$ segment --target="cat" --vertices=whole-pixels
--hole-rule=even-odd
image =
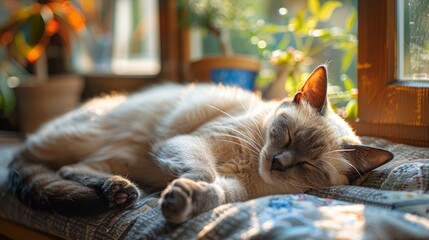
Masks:
[[[362,145],[360,139],[343,119],[333,112],[327,97],[327,68],[323,65],[316,68],[293,99],[284,99],[280,101],[264,101],[255,94],[235,87],[219,86],[208,84],[193,84],[189,85],[165,84],[127,96],[123,95],[109,96],[91,100],[77,109],[46,124],[28,138],[15,155],[9,167],[9,189],[24,203],[33,208],[49,210],[68,216],[86,216],[113,209],[131,209],[140,197],[152,193],[161,192],[159,201],[163,215],[168,222],[181,223],[198,214],[225,203],[236,202],[273,194],[302,193],[314,188],[346,184],[360,175],[385,163],[393,158],[393,154],[385,150]]]

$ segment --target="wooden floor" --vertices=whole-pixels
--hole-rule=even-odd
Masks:
[[[0,239],[17,239],[17,240],[21,239],[36,240],[46,240],[59,239],[51,235],[34,230],[24,226],[2,218],[0,218]]]

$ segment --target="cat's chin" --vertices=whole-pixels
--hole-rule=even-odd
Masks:
[[[276,182],[271,176],[271,174],[269,170],[266,170],[261,167],[260,166],[259,173],[259,174],[264,182],[273,186],[276,186]]]
[[[296,186],[292,184],[286,179],[281,179],[271,172],[260,172],[260,175],[264,182],[272,187],[273,192],[270,192],[270,194],[292,194],[303,193],[309,190],[309,188],[307,188]]]
[[[262,162],[259,167],[259,174],[263,181],[267,184],[275,188],[276,190],[276,194],[288,193],[292,194],[297,193],[301,193],[305,192],[310,189],[301,187],[295,186],[289,181],[283,177],[279,176],[282,174],[286,174],[284,172],[274,171],[270,171],[270,169],[268,165]]]

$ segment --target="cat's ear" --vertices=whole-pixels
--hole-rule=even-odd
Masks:
[[[293,101],[294,103],[298,104],[304,99],[321,114],[323,115],[327,100],[327,70],[325,66],[320,66],[314,70],[303,86],[295,95]]]
[[[389,151],[382,149],[368,146],[364,145],[354,145],[346,144],[343,146],[344,152],[343,152],[344,156],[354,168],[348,173],[348,177],[350,181],[352,181],[365,173],[382,165],[393,159],[394,155]]]

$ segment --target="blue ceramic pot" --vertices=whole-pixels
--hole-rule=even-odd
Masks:
[[[246,89],[252,91],[254,90],[255,81],[257,76],[257,72],[248,70],[237,69],[227,68],[220,68],[218,69],[213,69],[211,72],[211,78],[216,84],[222,83],[223,85],[227,85],[238,86],[244,89]]]

